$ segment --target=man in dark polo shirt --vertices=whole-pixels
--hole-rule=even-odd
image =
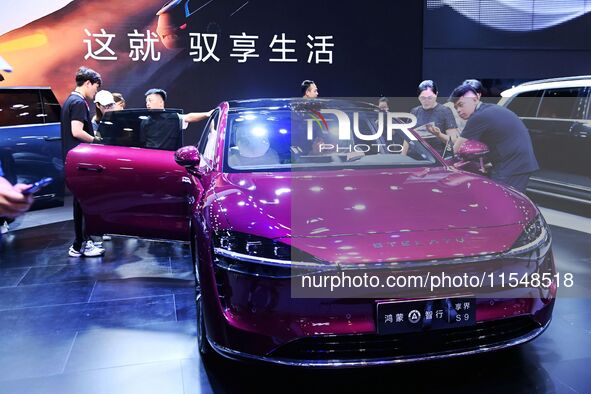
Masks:
[[[62,107],[61,118],[61,125],[62,145],[65,159],[68,152],[81,143],[87,143],[98,142],[94,134],[91,121],[88,101],[92,102],[102,82],[100,74],[93,70],[82,66],[77,72],[75,78],[76,86],[67,99]],[[104,249],[95,246],[86,234],[84,229],[82,209],[77,199],[74,198],[73,205],[73,211],[75,230],[75,239],[68,251],[69,257],[96,257],[104,254]]]
[[[460,117],[468,121],[461,135],[454,143],[454,150],[458,151],[462,143],[468,139],[477,140],[487,144],[490,150],[489,157],[493,165],[490,176],[493,180],[513,187],[521,192],[525,192],[528,181],[532,173],[540,168],[534,154],[532,143],[527,128],[519,118],[511,111],[498,105],[481,103],[477,91],[469,84],[463,84],[455,89],[450,97]]]
[[[411,114],[415,115],[417,119],[417,126],[429,125],[427,126],[429,132],[432,126],[437,128],[446,135],[457,135],[457,126],[451,109],[442,105],[437,102],[438,91],[435,83],[431,80],[425,80],[420,83],[417,90],[420,105],[411,109]],[[438,152],[443,155],[443,150],[445,146],[446,138],[442,136],[440,137],[436,135],[437,139],[431,138],[426,141]]]

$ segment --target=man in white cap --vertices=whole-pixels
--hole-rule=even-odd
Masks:
[[[105,113],[111,111],[116,110],[116,104],[112,93],[106,90],[102,90],[96,93],[94,100],[96,108],[96,113],[92,120],[92,126],[96,137],[96,132],[104,114]]]

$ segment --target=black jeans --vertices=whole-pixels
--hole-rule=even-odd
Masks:
[[[85,233],[83,213],[79,201],[74,197],[73,204],[73,214],[75,230],[75,239],[73,244],[74,250],[81,251],[83,243],[88,239]]]

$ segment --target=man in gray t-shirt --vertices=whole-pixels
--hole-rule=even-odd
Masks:
[[[437,103],[437,88],[434,82],[430,80],[424,80],[418,87],[418,99],[422,105],[412,108],[410,112],[417,117],[417,127],[430,124],[436,127],[447,135],[457,135],[458,132],[456,123],[452,112],[449,108]],[[427,142],[437,150],[442,155],[445,143],[441,138],[427,138]]]

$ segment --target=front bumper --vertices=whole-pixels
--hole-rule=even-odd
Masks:
[[[476,322],[475,326],[426,331],[410,334],[376,335],[376,299],[316,298],[291,298],[290,279],[237,272],[217,266],[212,276],[216,279],[208,284],[203,283],[208,341],[218,353],[228,358],[292,366],[331,368],[394,364],[405,362],[429,360],[488,352],[522,344],[540,335],[549,325],[555,300],[555,292],[540,292],[526,289],[508,294],[501,292],[476,297]],[[507,260],[507,267],[536,271],[541,265],[555,272],[552,253],[549,248],[543,253],[534,253],[531,259]]]
[[[335,353],[328,353],[320,354],[321,359],[316,352],[310,353],[316,358],[298,358],[282,357],[280,352],[276,352],[277,356],[261,356],[247,353],[225,347],[208,338],[209,343],[217,353],[227,358],[240,361],[247,361],[296,367],[333,368],[350,368],[370,366],[379,366],[411,362],[417,362],[472,355],[504,349],[522,344],[532,340],[543,333],[549,325],[551,320],[547,321],[545,325],[528,329],[527,317],[512,320],[523,319],[519,322],[512,321],[480,323],[472,330],[464,330],[464,333],[455,332],[456,342],[458,345],[463,341],[459,339],[465,333],[464,341],[475,341],[469,347],[419,353],[412,352],[396,355],[387,355],[389,349],[380,348],[382,356],[372,357],[367,353],[368,349],[364,345],[376,339],[376,336],[358,335],[352,335],[348,337],[338,336],[319,338],[305,338],[321,341],[334,347],[348,343],[352,346],[360,345],[359,349],[350,348],[344,351],[358,354],[351,359],[337,358]],[[422,345],[435,342],[451,333],[445,333],[430,338],[424,335],[420,338]],[[397,341],[404,341],[408,344],[413,343],[413,338],[401,336]],[[375,340],[374,345],[388,341],[390,339],[382,336],[379,342]],[[524,331],[517,336],[507,339],[502,339],[511,336],[511,331],[516,332]],[[495,329],[501,329],[505,328],[505,332],[495,332]],[[451,339],[447,343],[451,343],[455,340]],[[396,343],[395,339],[392,343]]]

